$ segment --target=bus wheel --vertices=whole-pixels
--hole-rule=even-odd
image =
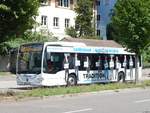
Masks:
[[[74,74],[70,74],[68,77],[67,84],[67,86],[75,86],[77,84],[77,80],[75,75]]]
[[[124,84],[125,80],[125,73],[123,72],[119,72],[118,75],[118,82],[123,82]]]

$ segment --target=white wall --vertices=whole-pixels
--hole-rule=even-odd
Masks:
[[[48,17],[48,21],[47,26],[44,27],[48,28],[49,32],[52,32],[54,36],[56,36],[60,38],[60,39],[66,36],[65,33],[65,18],[71,19],[70,20],[70,26],[74,26],[75,24],[75,12],[72,10],[65,8],[54,8],[56,7],[52,5],[50,6],[41,6],[39,9],[39,15],[36,19],[38,23],[41,23],[41,16],[43,15]],[[57,27],[57,28],[53,26],[53,19],[54,17],[58,17],[59,19],[59,27]],[[42,26],[40,27],[39,27],[35,30],[39,31]]]

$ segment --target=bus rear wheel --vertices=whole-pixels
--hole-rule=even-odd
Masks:
[[[119,72],[118,75],[118,82],[122,82],[125,83],[125,73],[123,72]]]
[[[67,86],[73,86],[77,85],[77,80],[75,75],[74,74],[70,74],[68,77],[67,84]]]

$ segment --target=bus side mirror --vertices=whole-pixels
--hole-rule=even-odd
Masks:
[[[69,63],[65,63],[64,65],[64,69],[69,69]]]

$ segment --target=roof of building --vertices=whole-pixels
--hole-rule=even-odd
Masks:
[[[99,47],[97,46],[104,47],[109,47],[118,48],[122,48],[122,46],[116,42],[112,40],[102,40],[90,39],[86,39],[74,38],[66,37],[64,38],[60,41],[74,42],[78,42],[86,44],[88,46],[92,46]]]

